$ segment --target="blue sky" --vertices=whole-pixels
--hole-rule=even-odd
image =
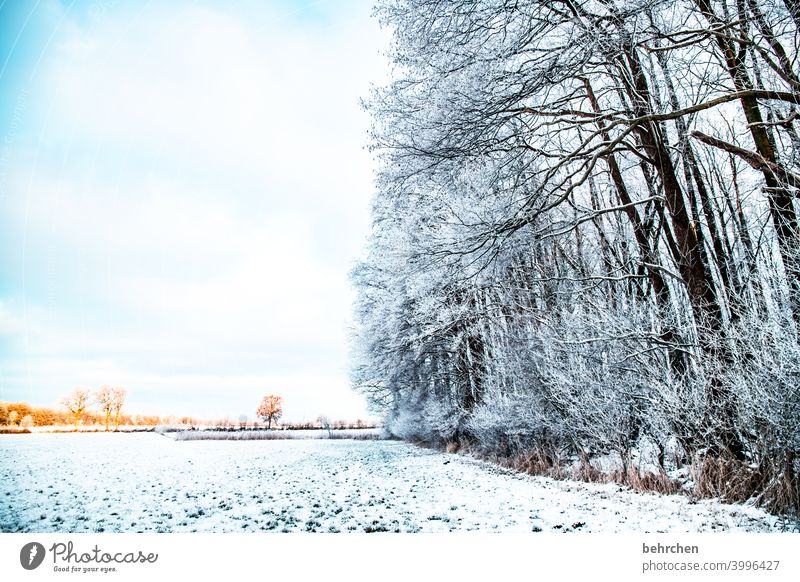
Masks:
[[[350,390],[347,378],[347,332],[352,296],[346,274],[360,253],[368,229],[373,163],[364,147],[369,120],[358,104],[371,85],[385,80],[387,35],[370,16],[370,1],[252,2],[0,1],[0,324],[0,399],[52,405],[77,386],[92,388],[108,383],[128,386],[131,413],[252,416],[263,393],[284,395],[288,419],[365,416],[364,401]]]

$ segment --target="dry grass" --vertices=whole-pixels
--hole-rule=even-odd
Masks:
[[[690,494],[694,499],[715,498],[732,503],[749,502],[785,519],[791,528],[800,527],[800,487],[797,456],[789,454],[783,461],[764,461],[756,468],[740,461],[714,457],[696,457],[690,467],[689,476],[694,485]],[[650,466],[651,471],[642,471],[629,461],[620,469],[604,471],[596,467],[587,456],[577,459],[570,457],[565,449],[537,447],[512,456],[461,441],[450,440],[443,443],[417,442],[422,447],[443,449],[450,453],[463,453],[520,472],[562,480],[567,479],[600,483],[617,483],[637,491],[672,495],[687,492],[685,480],[670,477],[663,467]]]
[[[680,492],[681,488],[681,482],[671,478],[662,470],[657,474],[650,472],[642,473],[634,467],[629,466],[626,471],[616,471],[611,474],[609,480],[627,486],[636,491],[643,492],[655,492],[663,494],[675,494]]]
[[[600,483],[615,483],[627,486],[636,491],[643,492],[655,492],[665,494],[675,494],[681,492],[681,482],[668,476],[663,469],[658,475],[648,472],[642,473],[633,465],[628,464],[627,468],[608,472],[604,472],[592,464],[587,456],[582,457],[577,464],[572,463],[563,450],[546,450],[542,448],[536,448],[511,457],[506,457],[490,453],[473,453],[477,457],[523,473],[553,478],[559,480],[570,479],[587,482]]]
[[[580,463],[578,469],[573,474],[573,478],[588,482],[606,482],[608,479],[608,475],[599,470],[599,469],[592,465],[589,459],[585,454],[580,457]]]
[[[766,459],[755,467],[740,461],[698,455],[692,463],[691,474],[695,483],[694,495],[699,498],[719,498],[725,501],[739,503],[750,501],[776,515],[787,515],[796,519],[800,517],[800,487],[794,466],[794,455],[787,455],[783,462]]]
[[[548,451],[543,448],[537,448],[526,452],[509,457],[493,458],[494,461],[508,468],[518,471],[533,475],[547,476],[556,479],[564,479],[572,477],[565,468],[568,460],[564,458],[562,452],[557,450]]]

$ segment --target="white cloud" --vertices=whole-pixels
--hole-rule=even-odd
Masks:
[[[370,158],[363,149],[368,121],[357,102],[384,73],[379,51],[386,39],[369,16],[369,3],[353,6],[328,28],[284,17],[267,8],[251,13],[186,4],[149,4],[140,12],[107,13],[83,26],[68,21],[41,67],[30,106],[41,126],[16,148],[11,200],[0,226],[12,225],[11,239],[23,249],[24,264],[7,259],[12,281],[0,322],[13,317],[15,326],[3,341],[17,346],[0,351],[0,396],[49,401],[77,384],[128,383],[135,401],[179,413],[175,406],[196,407],[186,414],[209,414],[224,384],[234,413],[269,384],[297,394],[295,415],[363,413],[363,402],[346,388],[346,330],[351,294],[345,275],[366,234],[372,174]]]

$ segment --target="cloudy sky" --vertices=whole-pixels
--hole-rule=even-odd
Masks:
[[[373,162],[364,148],[369,120],[358,104],[372,85],[385,80],[387,35],[371,16],[371,0],[154,1],[0,0],[0,399],[52,406],[76,386],[94,388],[107,383],[129,387],[128,412],[209,417],[253,415],[259,399],[268,392],[284,395],[287,419],[311,419],[323,413],[339,418],[363,417],[367,412],[362,398],[350,390],[347,372],[347,331],[353,295],[346,275],[361,251],[368,229]]]

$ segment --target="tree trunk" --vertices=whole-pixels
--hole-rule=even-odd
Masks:
[[[662,134],[661,129],[657,123],[648,122],[640,124],[637,128],[637,133],[643,148],[651,160],[661,183],[667,209],[671,219],[671,224],[677,246],[677,255],[673,257],[686,287],[691,305],[699,323],[710,322],[714,329],[719,329],[721,318],[720,308],[714,290],[710,272],[702,254],[701,242],[698,236],[697,227],[690,219],[683,193]],[[650,114],[650,88],[637,56],[632,46],[626,55],[627,77],[633,80],[628,88],[635,117],[643,117]]]
[[[658,308],[664,320],[670,308],[669,290],[658,268],[659,262],[658,256],[649,239],[649,234],[640,217],[639,213],[635,207],[615,156],[611,153],[605,157],[613,182],[621,203],[625,206],[625,213],[630,223],[654,294]],[[687,370],[687,365],[684,354],[680,350],[669,348],[669,359],[672,369],[678,376],[682,376]],[[601,110],[591,85],[587,79],[583,79],[588,99],[594,111],[600,115]],[[673,325],[668,324],[661,334],[661,340],[668,344],[674,343],[679,337]],[[605,141],[610,142],[610,136],[603,122],[599,120],[598,125],[602,132],[602,137]]]
[[[768,165],[780,166],[773,144],[769,137],[757,99],[751,95],[741,97],[740,101],[757,152],[768,164],[762,169],[772,221],[777,235],[779,250],[783,261],[790,290],[792,310],[796,321],[800,314],[800,265],[797,258],[798,236],[798,219],[794,208],[792,193],[782,182],[779,176]],[[747,72],[744,61],[736,51],[732,41],[720,35],[715,37],[725,62],[727,70],[737,91],[745,91],[753,88],[753,83]],[[713,11],[708,0],[695,0],[700,10],[712,26],[720,26],[725,24]],[[798,1],[792,0],[787,2],[793,17],[797,16]]]
[[[795,23],[796,27],[800,30],[800,0],[784,0],[784,4],[785,4]]]
[[[652,161],[663,188],[665,203],[670,216],[677,249],[674,259],[686,287],[694,316],[701,353],[708,358],[715,359],[721,355],[723,361],[729,359],[724,340],[717,345],[717,340],[724,337],[722,313],[698,225],[691,220],[682,188],[678,179],[662,129],[658,123],[648,122],[638,125],[637,131],[642,147]],[[740,439],[734,429],[733,394],[729,393],[717,375],[711,375],[706,388],[706,428],[722,450],[727,450],[737,458],[743,458],[744,450]],[[644,117],[652,113],[651,108],[652,99],[649,84],[633,46],[627,49],[624,62],[618,61],[625,69],[623,73],[635,117]]]

